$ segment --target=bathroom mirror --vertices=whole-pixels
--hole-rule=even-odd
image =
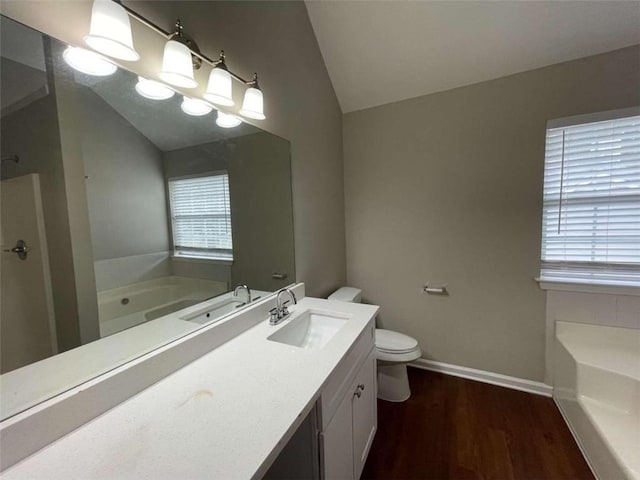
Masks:
[[[239,309],[250,301],[244,288],[233,295],[233,286],[246,283],[254,301],[295,281],[289,142],[243,122],[231,129],[216,126],[216,110],[200,116],[188,115],[180,93],[162,101],[140,95],[137,74],[120,69],[107,76],[86,75],[71,68],[63,58],[67,45],[4,17],[0,17],[1,47],[1,244],[1,341],[2,419]],[[21,391],[31,377],[38,385],[34,394]],[[56,373],[42,381],[42,373],[47,369]],[[4,401],[9,392],[18,400]]]

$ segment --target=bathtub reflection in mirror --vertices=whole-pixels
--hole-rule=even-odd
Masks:
[[[249,285],[253,301],[289,284],[295,279],[289,142],[245,123],[226,130],[215,125],[216,111],[197,118],[181,111],[182,95],[153,101],[136,93],[137,76],[121,69],[107,77],[88,76],[71,69],[61,58],[66,45],[1,16],[1,169],[2,191],[1,368],[3,385],[33,363],[99,340],[119,350],[111,357],[101,346],[105,359],[93,371],[85,370],[63,385],[83,380],[202,326],[245,305],[249,299],[245,288],[233,295],[232,288],[239,283]],[[20,251],[21,239],[27,246],[26,259]],[[83,355],[91,355],[91,350],[81,347]],[[52,385],[42,396],[56,392]],[[13,413],[3,410],[2,418]]]

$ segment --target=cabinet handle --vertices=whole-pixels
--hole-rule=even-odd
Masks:
[[[359,399],[361,396],[361,392],[360,390],[356,390],[358,391],[354,392],[354,396],[357,396]]]
[[[365,384],[358,384],[357,388],[361,390],[362,391],[364,391],[365,387]]]

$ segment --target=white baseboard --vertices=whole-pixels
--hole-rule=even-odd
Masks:
[[[413,362],[409,363],[409,366],[473,380],[535,394],[551,397],[553,391],[552,386],[543,383],[476,369],[440,362],[421,358]]]

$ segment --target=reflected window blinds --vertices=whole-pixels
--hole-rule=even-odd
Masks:
[[[224,173],[190,178],[170,179],[168,183],[173,234],[174,250],[177,255],[186,256],[208,257],[232,260],[232,250],[231,212],[230,203],[228,174]]]

